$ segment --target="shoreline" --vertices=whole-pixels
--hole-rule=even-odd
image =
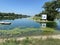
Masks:
[[[29,19],[37,22],[44,23],[50,22],[54,22],[55,21],[50,21],[46,20],[46,21],[40,19],[42,18],[36,17],[30,17]]]

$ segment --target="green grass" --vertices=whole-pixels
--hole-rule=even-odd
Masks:
[[[19,40],[19,41],[15,39],[16,40],[11,39],[13,40],[7,40],[4,42],[0,43],[0,45],[60,45],[60,39],[56,39],[48,38],[44,40],[40,39],[36,39],[30,38],[32,39],[27,38],[23,40]]]
[[[54,30],[56,29],[50,28],[46,27],[48,28],[29,28],[21,29],[17,28],[10,30],[0,30],[0,38],[4,37],[3,38],[15,37],[28,36],[41,35],[54,34],[58,34],[59,31]],[[60,33],[59,32],[59,34],[60,34]]]
[[[32,19],[37,22],[44,22],[41,17],[35,16],[30,19]],[[53,22],[55,21],[50,21],[46,20],[45,22]]]
[[[35,17],[32,18],[36,20],[38,20],[42,18],[40,17],[35,16]]]
[[[39,17],[36,16],[31,18],[32,19],[35,21],[41,21],[41,17]]]
[[[37,35],[50,35],[58,33],[59,31],[54,30],[53,28],[47,28],[49,27],[45,28],[29,28],[21,29],[17,28],[10,30],[0,30],[0,37],[3,37],[1,39],[5,40],[3,39],[6,38],[7,38],[7,41],[6,39],[5,42],[0,42],[0,45],[60,45],[60,40],[58,39],[47,38],[46,40],[39,39],[35,39],[31,38],[32,39],[28,38],[29,34],[30,36]],[[24,36],[28,37],[27,38],[23,40],[18,40],[16,39],[19,35],[20,38],[22,36],[20,35]],[[10,37],[12,39],[8,40]],[[60,33],[59,32],[59,34],[60,34]],[[14,38],[12,38],[12,37],[13,37]],[[15,38],[15,37],[16,37],[16,38]]]

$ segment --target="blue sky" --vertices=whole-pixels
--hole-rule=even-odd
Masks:
[[[5,12],[10,13],[8,12],[12,13],[12,12],[20,14],[24,14],[32,16],[39,13],[43,10],[42,6],[43,6],[45,2],[50,1],[48,0],[0,0],[0,12]]]

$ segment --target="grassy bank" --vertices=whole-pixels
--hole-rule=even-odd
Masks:
[[[1,42],[0,45],[60,45],[60,39],[56,39],[48,38],[44,40],[40,39],[36,39],[30,38],[32,39],[27,38],[23,40],[20,40],[13,39],[9,40],[5,40],[5,42]]]
[[[46,35],[50,34],[48,35],[53,34],[60,34],[60,33],[57,32],[60,32],[52,28],[47,28],[49,27],[45,28],[29,28],[21,29],[17,28],[10,30],[0,30],[0,38],[6,38],[17,37],[21,37],[28,36],[41,35]]]
[[[41,19],[43,18],[36,16],[32,17],[31,19],[37,22],[54,22],[52,21],[45,20],[47,21],[45,21]]]

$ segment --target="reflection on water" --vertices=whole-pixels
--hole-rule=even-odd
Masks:
[[[22,19],[18,18],[20,19],[8,20],[2,20],[0,21],[11,22],[11,24],[9,25],[0,25],[0,29],[3,30],[7,30],[17,28],[39,28],[40,26],[40,24],[36,22],[32,21],[34,20],[29,20],[26,18],[20,18]]]
[[[59,30],[60,30],[60,20],[57,20],[54,22],[47,23],[49,22],[45,23],[39,23],[32,20],[30,20],[26,18],[13,18],[15,19],[11,18],[8,18],[4,19],[6,18],[2,19],[4,18],[0,19],[0,23],[2,21],[6,22],[10,22],[12,23],[7,25],[3,24],[0,24],[0,30],[7,30],[17,28],[42,28],[40,27],[47,28],[45,27],[55,28]]]
[[[41,27],[43,28],[46,28],[46,23],[41,23]]]
[[[47,26],[47,27],[54,28],[56,28],[57,25],[56,22],[51,22],[49,23],[48,21]]]
[[[42,28],[46,28],[47,27],[52,28],[56,28],[57,25],[56,22],[47,22],[45,23],[40,23]]]

